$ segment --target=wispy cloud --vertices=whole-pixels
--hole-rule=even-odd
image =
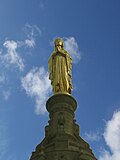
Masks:
[[[4,100],[8,100],[10,96],[11,92],[10,93],[10,89],[8,89],[7,84],[7,78],[4,73],[0,75],[0,88],[1,92],[0,93],[0,98],[1,96]],[[7,90],[6,88],[7,86]]]
[[[81,58],[81,52],[80,52],[78,44],[75,38],[73,37],[67,37],[69,38],[65,37],[63,38],[64,40],[65,48],[69,53],[71,56],[73,60],[73,63],[77,63]]]
[[[99,157],[99,160],[119,160],[120,158],[120,111],[116,111],[118,112],[114,112],[113,116],[106,124],[105,128],[104,133],[103,135],[106,143],[109,148],[110,152],[108,150],[104,149],[102,151]]]
[[[44,67],[37,68],[37,67],[32,69],[25,75],[27,76],[23,77],[21,81],[22,85],[22,86],[25,90],[28,96],[33,97],[31,98],[35,98],[36,105],[35,108],[35,113],[38,114],[42,114],[46,111],[45,107],[45,103],[48,97],[51,92],[51,86],[48,76],[49,78],[48,72],[45,71]]]
[[[23,60],[19,55],[18,51],[17,53],[17,49],[18,47],[17,42],[16,42],[12,40],[6,40],[3,45],[6,49],[7,51],[5,54],[3,53],[0,54],[0,58],[3,64],[7,67],[11,66],[9,65],[14,65],[20,69],[21,70],[25,69],[24,68],[24,65]]]
[[[10,96],[11,93],[10,90],[3,90],[3,96],[4,100],[8,100]]]
[[[25,45],[30,48],[34,48],[35,44],[35,39],[33,38],[29,39],[26,39],[25,41]]]
[[[24,28],[24,33],[25,31],[26,38],[21,41],[19,40],[5,40],[4,44],[3,42],[4,51],[3,53],[3,50],[0,50],[0,59],[3,65],[8,68],[8,67],[13,66],[17,67],[20,71],[23,71],[25,67],[24,60],[25,62],[24,58],[21,57],[20,53],[20,49],[27,48],[25,47],[30,48],[34,48],[36,44],[36,38],[37,36],[41,36],[42,33],[40,29],[37,25],[34,25],[26,24]],[[19,49],[19,53],[18,51]],[[0,80],[2,80],[1,78]],[[23,50],[22,51],[23,53]]]
[[[94,132],[90,131],[89,133],[85,132],[84,137],[85,140],[87,141],[96,142],[94,141],[99,141],[101,138],[100,132],[96,131],[98,132]]]
[[[24,28],[25,34],[27,35],[27,39],[25,39],[24,43],[27,47],[32,48],[34,48],[36,44],[36,42],[35,44],[36,38],[38,35],[41,36],[42,32],[40,28],[36,25],[34,25],[26,24]]]
[[[37,35],[41,36],[42,34],[42,32],[40,28],[36,25],[31,25],[27,23],[28,24],[25,24],[24,30],[28,37],[30,38],[35,36],[39,36]]]

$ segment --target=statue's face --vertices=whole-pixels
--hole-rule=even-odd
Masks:
[[[56,39],[55,42],[55,46],[62,46],[63,48],[63,41],[60,39]]]

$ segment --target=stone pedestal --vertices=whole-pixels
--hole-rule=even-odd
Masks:
[[[49,118],[51,119],[47,122],[49,123],[45,128],[45,137],[41,143],[37,145],[35,152],[32,152],[32,156],[31,156],[30,160],[78,160],[96,160],[96,159],[90,148],[88,143],[83,140],[79,135],[79,126],[74,118],[74,113],[77,107],[77,103],[75,99],[70,95],[64,94],[56,94],[48,99],[47,104],[46,102],[46,107],[49,113]]]

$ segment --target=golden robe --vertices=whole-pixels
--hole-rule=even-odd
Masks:
[[[60,92],[63,93],[67,93],[71,94],[72,85],[71,82],[71,74],[72,60],[70,56],[67,51],[63,50],[60,52],[56,51],[55,50],[52,54],[50,58],[48,63],[49,65],[49,69],[50,73],[49,78],[51,81],[52,86],[53,88],[53,92],[56,93]]]

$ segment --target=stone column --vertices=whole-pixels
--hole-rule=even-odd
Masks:
[[[50,118],[48,122],[49,123],[45,128],[45,137],[40,144],[38,144],[35,150],[35,152],[32,152],[32,156],[31,156],[30,160],[96,160],[96,159],[90,148],[88,143],[83,140],[79,135],[79,126],[76,122],[75,117],[75,113],[74,113],[77,107],[77,103],[76,101],[71,95],[61,93],[63,94],[56,94],[49,98],[47,102],[46,103],[46,107],[49,113],[49,118]]]
[[[63,132],[67,134],[73,135],[74,129],[74,113],[77,107],[77,103],[75,99],[70,95],[66,94],[57,94],[49,98],[46,104],[46,107],[49,113],[49,119],[50,117],[49,125],[50,123],[49,128],[49,134],[60,134],[58,133]]]

